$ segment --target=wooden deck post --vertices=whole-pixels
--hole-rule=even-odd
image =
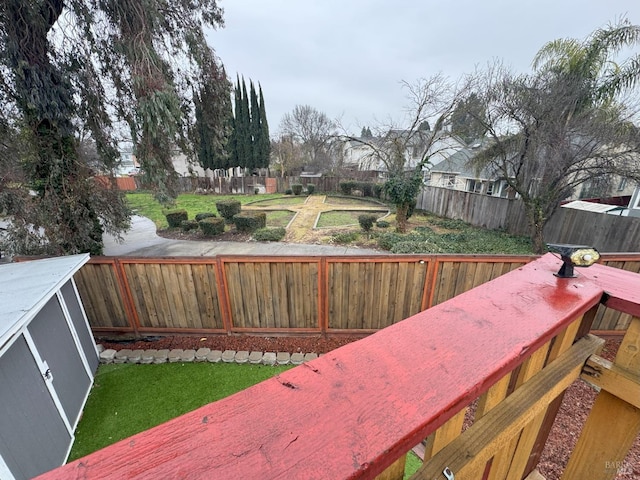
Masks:
[[[624,463],[625,456],[640,431],[640,409],[624,400],[603,389],[598,395],[562,478],[568,480],[588,478],[594,480],[613,479],[617,473],[633,467]],[[615,359],[614,366],[634,378],[636,386],[640,385],[639,377],[640,373],[640,317],[634,317],[623,340]]]

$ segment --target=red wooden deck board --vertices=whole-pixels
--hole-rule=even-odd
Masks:
[[[561,264],[552,254],[442,304],[223,400],[213,403],[43,475],[41,479],[99,478],[128,479],[184,478],[197,479],[245,479],[372,478],[499,379],[576,317],[599,302],[603,289],[585,278],[559,279],[553,276]]]
[[[607,306],[619,311],[640,317],[640,274],[619,269],[596,264],[584,269],[575,269],[576,273],[592,280],[598,284],[605,292],[607,297],[603,303]]]

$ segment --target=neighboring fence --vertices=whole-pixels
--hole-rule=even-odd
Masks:
[[[95,257],[77,273],[75,279],[92,327],[95,333],[126,332],[139,335],[188,333],[317,334],[367,334],[391,325],[526,264],[535,258],[527,256],[391,255],[364,257],[241,257],[237,256],[166,258]],[[598,311],[593,329],[622,332],[630,322],[630,316],[602,308]],[[640,273],[640,255],[605,256],[605,265]]]
[[[418,209],[428,211],[443,217],[462,220],[473,225],[490,229],[502,229],[513,234],[528,235],[527,219],[521,201],[514,199],[509,199],[438,187],[427,186],[423,188],[418,197],[416,207]]]
[[[520,235],[528,235],[529,231],[522,201],[514,199],[508,199],[438,187],[424,187],[418,198],[417,208],[448,218],[459,219],[477,226],[493,229],[502,229],[510,233]],[[559,208],[550,219],[544,230],[545,241],[551,243],[570,243],[594,246],[602,252],[636,252],[640,250],[640,217],[627,217],[563,208]]]
[[[306,188],[306,184],[314,184],[316,192],[340,192],[340,183],[351,180],[356,181],[378,182],[377,176],[372,176],[359,178],[343,177],[300,177],[296,176],[288,177],[267,177],[257,176],[235,177],[193,177],[179,177],[177,187],[178,193],[191,193],[197,191],[205,191],[217,194],[253,194],[257,187],[261,193],[284,193],[294,184],[301,184]],[[117,177],[118,188],[122,190],[145,190],[146,186],[142,182],[142,176]],[[106,176],[98,178],[106,180]]]

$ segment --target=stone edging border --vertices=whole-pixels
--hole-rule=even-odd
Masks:
[[[223,351],[206,348],[192,349],[163,349],[137,350],[125,349],[119,350],[105,349],[100,343],[97,347],[101,364],[117,363],[152,364],[187,362],[231,363],[244,364],[244,363],[270,365],[298,365],[318,357],[317,353],[299,353],[244,351],[227,350]]]

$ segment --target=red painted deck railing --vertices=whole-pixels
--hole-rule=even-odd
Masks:
[[[628,373],[640,370],[640,275],[596,265],[579,271],[579,278],[561,279],[554,276],[561,262],[549,255],[352,344],[343,347],[225,399],[206,406],[41,476],[45,479],[93,478],[292,479],[402,478],[405,453],[426,438],[426,461],[414,478],[445,478],[442,471],[448,467],[457,478],[521,478],[533,470],[565,389],[580,375],[583,366],[602,342],[586,332],[601,300],[634,316],[614,366],[599,367],[605,398],[603,407],[593,407],[597,417],[586,430],[586,440],[581,439],[568,468],[566,478],[613,478],[605,466],[623,460],[629,437],[632,442],[640,427],[640,414],[637,377]],[[473,418],[473,424],[461,434],[464,416]],[[623,386],[612,380],[612,371],[629,382]],[[619,423],[618,410],[624,410],[623,423]],[[606,441],[600,432],[607,427]],[[475,414],[466,410],[473,403]]]

